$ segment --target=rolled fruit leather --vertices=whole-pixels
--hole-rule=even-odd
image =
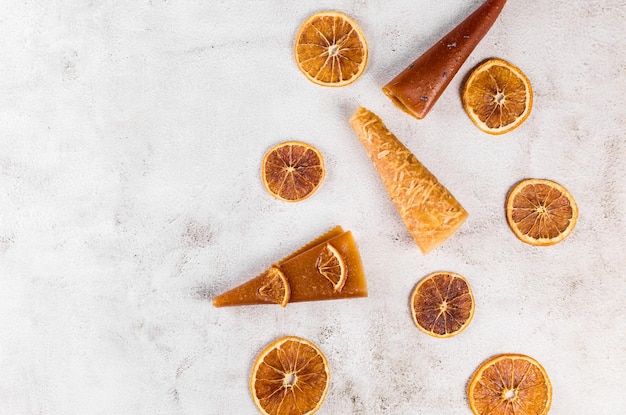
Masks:
[[[359,107],[350,120],[351,125],[374,165],[392,201],[395,205],[408,230],[424,255],[449,238],[462,224],[468,216],[467,212],[449,191],[438,180],[386,127],[378,116],[365,108]]]
[[[434,105],[457,72],[474,49],[490,29],[504,6],[507,0],[487,0],[487,1],[404,70],[383,87],[383,91],[399,108],[418,119],[424,118]]]
[[[344,231],[341,226],[336,226],[325,234],[315,239],[293,253],[272,265],[268,270],[236,287],[213,298],[213,305],[217,307],[275,303],[272,298],[264,295],[265,290],[273,284],[267,278],[272,268],[278,269],[285,279],[287,293],[286,303],[367,297],[367,284],[359,252],[354,237],[350,231]],[[330,246],[341,257],[345,272],[345,283],[340,287],[334,287],[321,270],[319,261],[322,254]]]

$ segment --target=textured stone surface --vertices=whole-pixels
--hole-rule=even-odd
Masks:
[[[471,414],[465,398],[465,386],[478,364],[498,353],[526,353],[544,364],[554,385],[553,414],[625,414],[626,338],[623,298],[625,291],[626,120],[625,13],[623,0],[530,2],[512,0],[424,121],[403,114],[382,92],[381,87],[479,5],[479,0],[363,1],[56,1],[7,3],[0,18],[0,328],[0,414],[255,414],[247,379],[255,357],[266,344],[283,335],[303,336],[320,346],[332,364],[331,387],[320,414]],[[353,232],[362,255],[371,296],[359,300],[221,309],[212,308],[209,298],[246,280],[337,223]],[[359,104],[371,109],[468,210],[469,218],[455,235],[427,256],[421,256],[347,121]],[[369,41],[370,57],[366,72],[356,83],[341,89],[324,88],[308,82],[295,66],[291,45],[300,22],[314,11],[338,9],[357,19]],[[488,57],[500,57],[523,69],[533,84],[536,103],[528,120],[514,132],[495,138],[480,132],[463,112],[459,93],[463,76]],[[539,249],[520,243],[506,225],[504,202],[509,187],[526,177],[548,178],[564,185],[575,197],[581,210],[576,229],[563,243]],[[411,290],[420,278],[438,269],[459,273],[470,281],[476,300],[475,318],[464,332],[450,339],[429,338],[413,325],[408,304]],[[260,179],[260,160],[269,147],[285,139],[313,143],[325,156],[328,173],[316,195],[298,204],[281,203],[265,192]]]

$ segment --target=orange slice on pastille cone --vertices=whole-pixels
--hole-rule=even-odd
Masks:
[[[266,271],[261,276],[262,279],[259,287],[257,293],[258,298],[263,301],[269,303],[274,303],[279,304],[283,307],[285,307],[289,301],[290,297],[290,286],[284,274],[278,266],[273,265]]]
[[[331,282],[334,291],[339,292],[341,291],[346,281],[347,275],[346,265],[341,254],[332,244],[328,243],[318,257],[315,266],[318,272]]]

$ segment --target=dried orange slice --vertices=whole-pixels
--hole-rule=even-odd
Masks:
[[[506,213],[509,226],[517,237],[522,241],[531,245],[542,246],[554,245],[567,237],[572,231],[576,223],[578,215],[577,204],[569,191],[559,184],[549,180],[539,179],[527,179],[518,183],[509,193],[506,204]]]
[[[328,362],[321,350],[314,344],[307,340],[292,336],[288,336],[277,340],[267,346],[258,356],[255,361],[250,378],[250,389],[254,402],[262,414],[267,415],[313,414],[320,408],[328,391],[330,380],[330,370]]]
[[[297,32],[294,50],[295,59],[298,67],[307,78],[318,85],[336,87],[348,85],[360,77],[365,69],[368,57],[368,49],[365,37],[359,26],[351,17],[336,11],[327,11],[314,14],[304,21]]]
[[[287,304],[290,297],[290,288],[287,279],[281,270],[276,266],[272,266],[266,272],[262,283],[257,292],[257,296],[262,300],[271,303],[279,304],[284,308]]]
[[[531,111],[533,102],[533,93],[531,83],[525,74],[518,68],[508,62],[501,59],[491,59],[474,68],[464,85],[462,99],[464,108],[470,118],[478,128],[487,133],[496,135],[506,133],[515,129],[527,119]]]
[[[504,354],[492,358],[481,365],[474,374],[468,386],[468,399],[472,412],[476,415],[513,415],[517,414],[532,415],[546,415],[550,409],[552,397],[552,387],[545,369],[534,359],[525,355],[513,354]]]
[[[473,317],[475,305],[473,295],[468,282],[463,276],[457,274],[445,272],[437,272],[427,276],[419,282],[413,290],[410,302],[413,320],[417,327],[431,336],[443,338],[450,337],[459,333],[467,327]]]
[[[263,183],[268,192],[278,199],[289,202],[295,202],[303,200],[311,196],[319,187],[325,175],[325,169],[322,155],[314,146],[300,142],[291,141],[281,143],[271,148],[264,156],[262,163],[262,177]]]
[[[316,268],[318,272],[330,281],[335,292],[340,292],[345,284],[347,275],[345,264],[343,258],[334,246],[330,244],[327,244],[320,254],[316,262]]]

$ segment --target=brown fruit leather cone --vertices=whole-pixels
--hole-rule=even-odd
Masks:
[[[277,304],[270,299],[260,295],[263,288],[268,286],[271,268],[277,268],[284,275],[289,292],[288,303],[363,297],[368,297],[367,284],[362,263],[356,242],[351,232],[343,230],[341,226],[337,226],[326,233],[315,239],[276,263],[259,275],[213,298],[213,306],[218,307],[260,304]],[[332,288],[332,283],[321,274],[317,266],[317,262],[321,253],[328,244],[332,245],[343,259],[346,271],[345,285],[338,291]]]
[[[380,118],[367,109],[360,107],[349,121],[376,168],[391,198],[410,233],[424,255],[450,237],[458,229],[468,216],[467,212],[454,197],[437,179],[385,126]]]
[[[477,45],[489,30],[497,18],[505,4],[507,0],[488,0],[480,7],[391,81],[383,87],[383,91],[401,109],[419,119],[423,119],[434,105],[454,76]]]

